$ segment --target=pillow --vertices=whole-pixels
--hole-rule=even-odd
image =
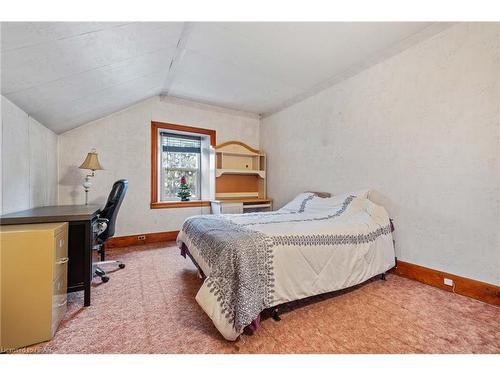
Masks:
[[[359,198],[368,199],[369,199],[370,191],[370,189],[360,189],[362,190],[358,190],[352,193],[351,194]]]
[[[332,197],[340,197],[338,198],[344,197],[344,199],[351,195],[359,198],[368,199],[368,197],[370,190],[368,189],[362,189],[360,190],[354,191],[341,194],[336,194]]]
[[[306,193],[301,193],[297,195],[294,199],[281,208],[279,211],[286,212],[303,212],[308,202],[313,199],[316,195],[312,192],[304,192]]]
[[[358,190],[360,191],[351,192],[335,195],[329,198],[322,198],[315,196],[311,200],[307,202],[304,212],[311,213],[337,210],[341,208],[343,204],[349,196],[352,196],[363,199],[367,199],[369,190]]]
[[[280,209],[279,211],[291,213],[294,212],[303,213],[301,212],[311,213],[325,211],[329,211],[340,208],[344,201],[350,196],[354,196],[360,198],[367,199],[370,190],[364,189],[365,190],[360,190],[332,196],[328,193],[306,192],[298,194],[295,198]]]

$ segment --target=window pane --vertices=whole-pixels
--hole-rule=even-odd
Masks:
[[[162,175],[163,177],[161,193],[161,200],[164,201],[181,200],[177,195],[179,190],[181,177],[184,176],[188,185],[189,185],[191,194],[190,200],[197,200],[201,199],[200,194],[200,179],[201,175],[200,168],[200,153],[162,152]]]
[[[201,198],[198,196],[199,188],[199,170],[192,171],[172,169],[165,169],[164,188],[164,200],[181,200],[177,195],[180,185],[180,180],[182,176],[185,176],[187,184],[189,185],[191,193],[190,200],[198,200]]]
[[[163,158],[165,159],[162,164],[170,168],[180,168],[199,169],[199,154],[195,153],[170,152],[163,152]]]

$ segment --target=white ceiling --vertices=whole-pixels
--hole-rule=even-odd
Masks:
[[[58,133],[62,132],[121,109],[146,98],[160,94],[173,96],[259,114],[271,113],[336,77],[366,61],[374,61],[374,57],[408,41],[430,29],[430,23],[294,23],[113,23],[103,22],[72,23],[51,22],[47,23],[2,23],[1,32],[2,94],[36,119]]]

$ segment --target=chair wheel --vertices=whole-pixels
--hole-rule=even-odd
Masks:
[[[103,283],[107,283],[109,281],[109,277],[107,276],[102,276],[101,279]]]
[[[101,269],[97,267],[95,270],[95,274],[100,277],[102,277],[106,276],[106,273]]]
[[[125,268],[125,264],[122,263],[117,266],[121,269]]]

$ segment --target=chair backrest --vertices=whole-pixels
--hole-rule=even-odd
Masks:
[[[108,219],[107,227],[106,230],[99,235],[99,239],[103,242],[114,235],[115,231],[115,224],[119,209],[124,198],[126,192],[128,188],[128,182],[126,179],[122,179],[115,182],[109,195],[105,206],[100,213],[98,217]]]

